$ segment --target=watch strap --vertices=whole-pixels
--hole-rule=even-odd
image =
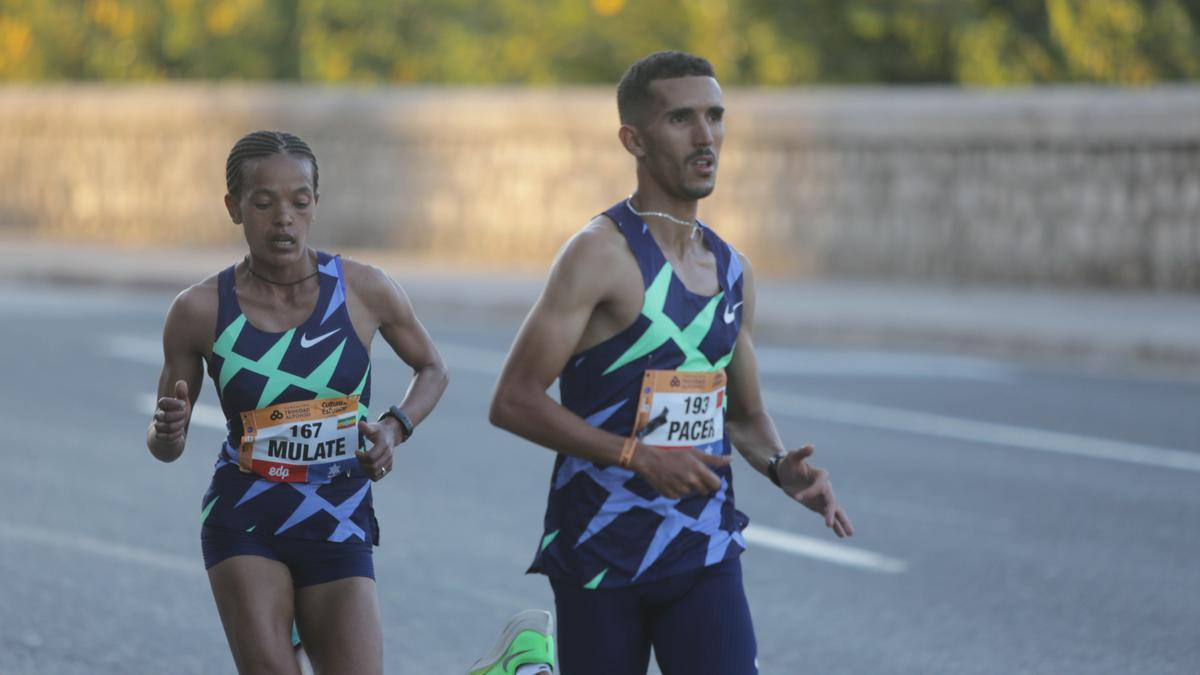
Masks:
[[[766,475],[771,482],[778,487],[782,487],[780,478],[778,472],[778,465],[789,453],[785,450],[771,457],[768,461],[766,468]]]
[[[383,413],[379,417],[377,421],[381,422],[386,418],[390,417],[396,420],[401,429],[402,438],[402,442],[407,441],[413,433],[414,429],[414,425],[410,418],[396,405],[392,405]]]

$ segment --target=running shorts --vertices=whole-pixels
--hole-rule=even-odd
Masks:
[[[561,672],[571,675],[645,674],[652,647],[662,675],[757,675],[756,640],[743,587],[740,560],[734,557],[723,562],[653,582],[617,588],[587,590],[576,583],[551,579],[557,610],[557,642]]]
[[[239,555],[255,555],[278,561],[287,566],[292,576],[294,587],[299,588],[356,576],[374,578],[372,545],[365,542],[340,542],[282,537],[204,525],[201,531],[201,543],[206,570],[228,558]]]

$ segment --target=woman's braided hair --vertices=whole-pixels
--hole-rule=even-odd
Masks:
[[[229,154],[226,165],[226,180],[228,193],[235,198],[240,196],[242,186],[244,166],[246,162],[275,154],[289,154],[309,159],[312,165],[313,175],[313,190],[316,194],[319,174],[316,157],[307,144],[297,136],[283,131],[255,131],[244,136],[236,142]]]

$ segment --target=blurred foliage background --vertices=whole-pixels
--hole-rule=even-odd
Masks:
[[[1200,71],[1200,0],[487,0],[0,0],[0,79],[7,81],[272,80],[318,83],[511,83],[541,85],[614,82],[629,63],[652,50],[677,47],[712,59],[724,83],[769,86],[820,83],[951,83],[998,86],[1053,82],[1136,84],[1195,79]]]

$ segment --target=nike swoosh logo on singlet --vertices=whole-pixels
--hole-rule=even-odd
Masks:
[[[506,657],[503,661],[501,666],[502,670],[507,671],[510,663],[513,659],[530,651],[529,649],[525,649],[514,653]]]
[[[306,349],[315,345],[339,331],[341,329],[336,329],[313,339],[308,339],[306,335],[302,334],[300,341],[300,346]]]
[[[731,323],[735,318],[735,310],[744,303],[740,301],[731,307],[726,307],[724,311],[724,320],[726,324]]]

